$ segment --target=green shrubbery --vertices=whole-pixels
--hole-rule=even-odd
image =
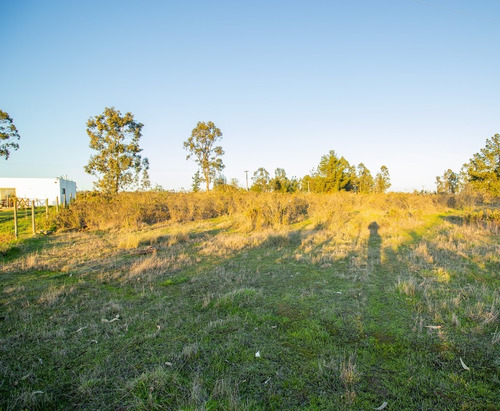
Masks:
[[[500,210],[496,209],[483,209],[483,210],[467,212],[464,216],[464,222],[468,224],[475,225],[484,225],[490,228],[497,230],[500,226]]]
[[[64,209],[56,218],[57,226],[64,229],[112,229],[135,228],[166,221],[179,223],[203,220],[231,215],[240,227],[250,230],[277,228],[309,219],[314,223],[333,227],[337,227],[359,214],[361,209],[366,214],[366,210],[375,210],[375,215],[385,215],[404,218],[415,216],[420,213],[441,210],[449,206],[448,197],[444,196],[405,194],[400,193],[378,194],[358,194],[343,192],[332,194],[318,194],[296,193],[295,194],[238,192],[182,193],[155,192],[137,193],[121,193],[115,196],[108,196],[93,192],[81,194],[69,209]]]

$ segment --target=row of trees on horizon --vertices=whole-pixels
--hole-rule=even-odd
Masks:
[[[241,187],[237,179],[228,180],[223,174],[224,165],[222,158],[224,151],[218,143],[222,138],[222,132],[212,121],[197,123],[190,136],[182,145],[188,153],[186,159],[193,159],[197,164],[199,169],[192,178],[192,191],[200,191],[203,184],[206,191],[214,190],[248,190],[256,192],[275,192],[290,193],[300,191],[323,193],[346,191],[360,193],[385,192],[391,187],[389,169],[383,165],[374,177],[368,168],[362,163],[356,166],[350,164],[344,157],[340,156],[333,150],[322,156],[319,164],[307,175],[299,179],[295,177],[288,178],[283,168],[276,168],[273,178],[263,166],[252,173],[250,187],[247,172],[246,188]],[[133,114],[128,112],[123,115],[113,107],[106,107],[103,113],[89,119],[87,123],[87,133],[90,139],[90,148],[95,151],[84,168],[86,172],[98,179],[94,184],[96,190],[109,194],[114,194],[124,190],[152,190],[148,172],[149,160],[141,155],[142,150],[139,145],[143,124],[136,121]],[[500,197],[500,135],[496,134],[492,138],[486,140],[486,146],[457,172],[448,169],[443,175],[436,178],[437,193],[448,194],[455,194],[470,188],[487,192]],[[18,150],[20,136],[11,117],[0,109],[0,157],[9,158],[11,150]],[[153,189],[162,190],[161,186],[156,185]]]
[[[90,138],[90,147],[96,151],[85,168],[86,172],[97,177],[96,188],[107,193],[115,194],[121,189],[134,185],[143,189],[150,189],[150,184],[148,175],[149,161],[140,155],[139,141],[142,124],[135,121],[131,112],[123,115],[113,108],[105,108],[104,113],[90,119],[87,124],[87,132]],[[255,192],[288,192],[305,191],[323,193],[342,191],[350,191],[366,193],[373,192],[385,192],[390,186],[390,178],[388,168],[382,165],[380,172],[374,178],[369,170],[362,163],[355,168],[343,157],[339,157],[332,149],[328,154],[323,156],[317,168],[308,175],[300,179],[294,177],[288,178],[284,169],[278,167],[273,178],[265,168],[261,167],[253,173],[251,188],[246,183],[246,189]],[[216,190],[238,190],[243,189],[236,178],[229,181],[222,173],[225,166],[222,160],[225,151],[218,143],[222,138],[222,131],[212,122],[198,122],[187,140],[182,144],[187,153],[186,159],[193,159],[198,165],[199,169],[192,178],[192,192],[200,191],[203,183],[207,192],[212,188]]]
[[[295,177],[289,178],[283,168],[276,168],[273,177],[263,166],[257,169],[251,178],[251,185],[247,189],[253,192],[270,192],[291,193],[300,191],[304,192],[327,193],[342,191],[350,191],[359,193],[386,192],[391,185],[389,171],[386,166],[382,166],[380,171],[374,178],[369,170],[362,162],[356,167],[351,165],[344,157],[340,157],[332,150],[322,157],[320,163],[311,173],[299,179]],[[213,190],[222,190],[241,189],[238,180],[234,179],[228,182],[224,175],[220,174],[213,179]],[[198,171],[193,178],[192,191],[199,191],[202,179]]]

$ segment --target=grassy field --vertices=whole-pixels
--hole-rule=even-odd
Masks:
[[[31,209],[18,209],[18,233],[19,239],[16,240],[14,226],[14,214],[13,209],[4,209],[0,211],[0,253],[4,253],[9,249],[11,245],[14,245],[25,239],[33,236],[32,223]],[[55,209],[51,206],[49,213],[49,219],[46,218],[46,214],[45,207],[37,207],[35,210],[35,223],[37,231],[49,229],[51,225],[50,218],[55,215]]]
[[[6,410],[29,409],[177,409],[236,410],[281,409],[496,410],[500,401],[500,349],[499,304],[500,240],[496,220],[491,221],[475,210],[459,210],[416,196],[401,196],[382,201],[348,200],[343,197],[320,197],[315,202],[328,204],[323,210],[265,228],[245,223],[241,216],[229,215],[194,221],[166,221],[134,228],[71,231],[25,240],[8,248],[0,257],[1,306],[0,319],[0,408]],[[248,220],[253,215],[251,210],[241,214]]]

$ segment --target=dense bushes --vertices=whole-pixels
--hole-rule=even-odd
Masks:
[[[59,225],[66,228],[79,228],[99,229],[133,227],[138,227],[163,221],[184,222],[212,218],[228,214],[232,206],[233,200],[232,196],[196,193],[187,194],[183,193],[159,193],[150,192],[146,193],[121,193],[112,197],[97,193],[87,193],[79,196],[69,209],[64,210],[59,216]]]
[[[246,227],[252,230],[256,229],[269,228],[292,224],[304,220],[308,215],[309,204],[303,196],[280,194],[255,194],[245,196],[246,201],[242,209],[244,220],[241,224],[246,224]]]
[[[293,194],[232,192],[224,193],[170,193],[166,192],[122,193],[112,197],[93,192],[81,194],[69,209],[64,209],[57,217],[57,225],[62,228],[73,229],[107,229],[136,228],[165,221],[178,222],[186,222],[226,216],[232,216],[239,227],[249,230],[275,228],[309,219],[312,223],[334,229],[339,228],[346,222],[364,215],[362,220],[385,217],[395,220],[418,217],[421,213],[446,208],[449,199],[444,196],[404,194],[400,193],[378,194],[356,194],[352,193],[320,194]]]
[[[489,210],[483,210],[467,212],[464,216],[464,223],[472,225],[482,225],[487,227],[497,232],[500,227],[500,210],[496,209]]]

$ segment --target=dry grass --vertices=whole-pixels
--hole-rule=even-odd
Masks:
[[[41,293],[40,298],[39,296],[38,303],[41,305],[53,306],[57,304],[63,304],[67,296],[72,294],[75,290],[75,286],[62,286],[60,287],[54,286],[49,288],[46,292]]]
[[[2,286],[1,300],[0,373],[4,382],[0,406],[10,409],[98,408],[175,409],[375,409],[386,400],[393,409],[410,409],[417,404],[429,409],[482,409],[494,403],[494,360],[500,339],[497,272],[500,262],[500,244],[491,226],[465,222],[462,211],[450,210],[445,197],[390,194],[385,196],[328,195],[262,196],[239,194],[222,197],[161,194],[150,198],[152,204],[136,198],[133,212],[123,203],[109,203],[131,217],[124,223],[114,219],[105,231],[94,212],[77,209],[88,230],[60,233],[28,243],[0,263]],[[459,357],[470,367],[470,372],[461,367]]]
[[[249,231],[286,226],[308,219],[316,226],[321,226],[334,231],[344,227],[356,229],[366,221],[385,219],[384,224],[387,230],[395,227],[402,229],[422,217],[447,208],[447,199],[442,196],[422,196],[407,194],[367,195],[358,195],[351,193],[342,193],[326,195],[306,194],[285,195],[281,194],[229,193],[224,194],[216,193],[149,193],[124,193],[112,198],[92,193],[80,196],[71,208],[58,216],[57,225],[67,228],[107,229],[131,227],[135,229],[162,222],[186,222],[202,220],[225,216],[231,216],[237,221],[239,226]]]
[[[345,389],[343,397],[347,405],[353,404],[356,398],[355,384],[359,381],[360,377],[355,361],[355,355],[350,355],[347,359],[345,358],[341,361],[340,368],[340,380]]]
[[[398,277],[396,288],[399,292],[404,294],[408,296],[414,296],[416,292],[417,286],[417,284],[415,278],[411,277],[408,278],[403,280],[401,277]]]
[[[133,262],[129,270],[122,272],[114,277],[126,282],[135,282],[139,281],[149,283],[159,279],[160,277],[177,272],[190,266],[196,262],[196,260],[186,253],[181,253],[164,257],[159,257],[155,252],[152,256],[142,257]]]
[[[443,327],[440,331],[441,336],[446,337],[448,326],[465,333],[482,334],[490,325],[498,322],[498,288],[492,287],[481,282],[469,281],[487,271],[487,267],[498,267],[500,248],[498,241],[492,241],[491,227],[486,225],[458,224],[454,222],[443,222],[427,231],[425,236],[420,237],[408,246],[409,252],[402,261],[410,270],[410,274],[398,278],[396,285],[398,292],[410,297],[421,296],[422,300],[418,302],[419,310],[426,312],[432,322]],[[493,276],[488,282],[495,281]]]
[[[203,242],[200,248],[200,253],[209,256],[217,256],[222,257],[230,255],[232,253],[237,252],[251,245],[258,245],[263,241],[264,237],[262,236],[249,235],[238,233],[233,233],[231,234],[219,234],[214,238]]]

